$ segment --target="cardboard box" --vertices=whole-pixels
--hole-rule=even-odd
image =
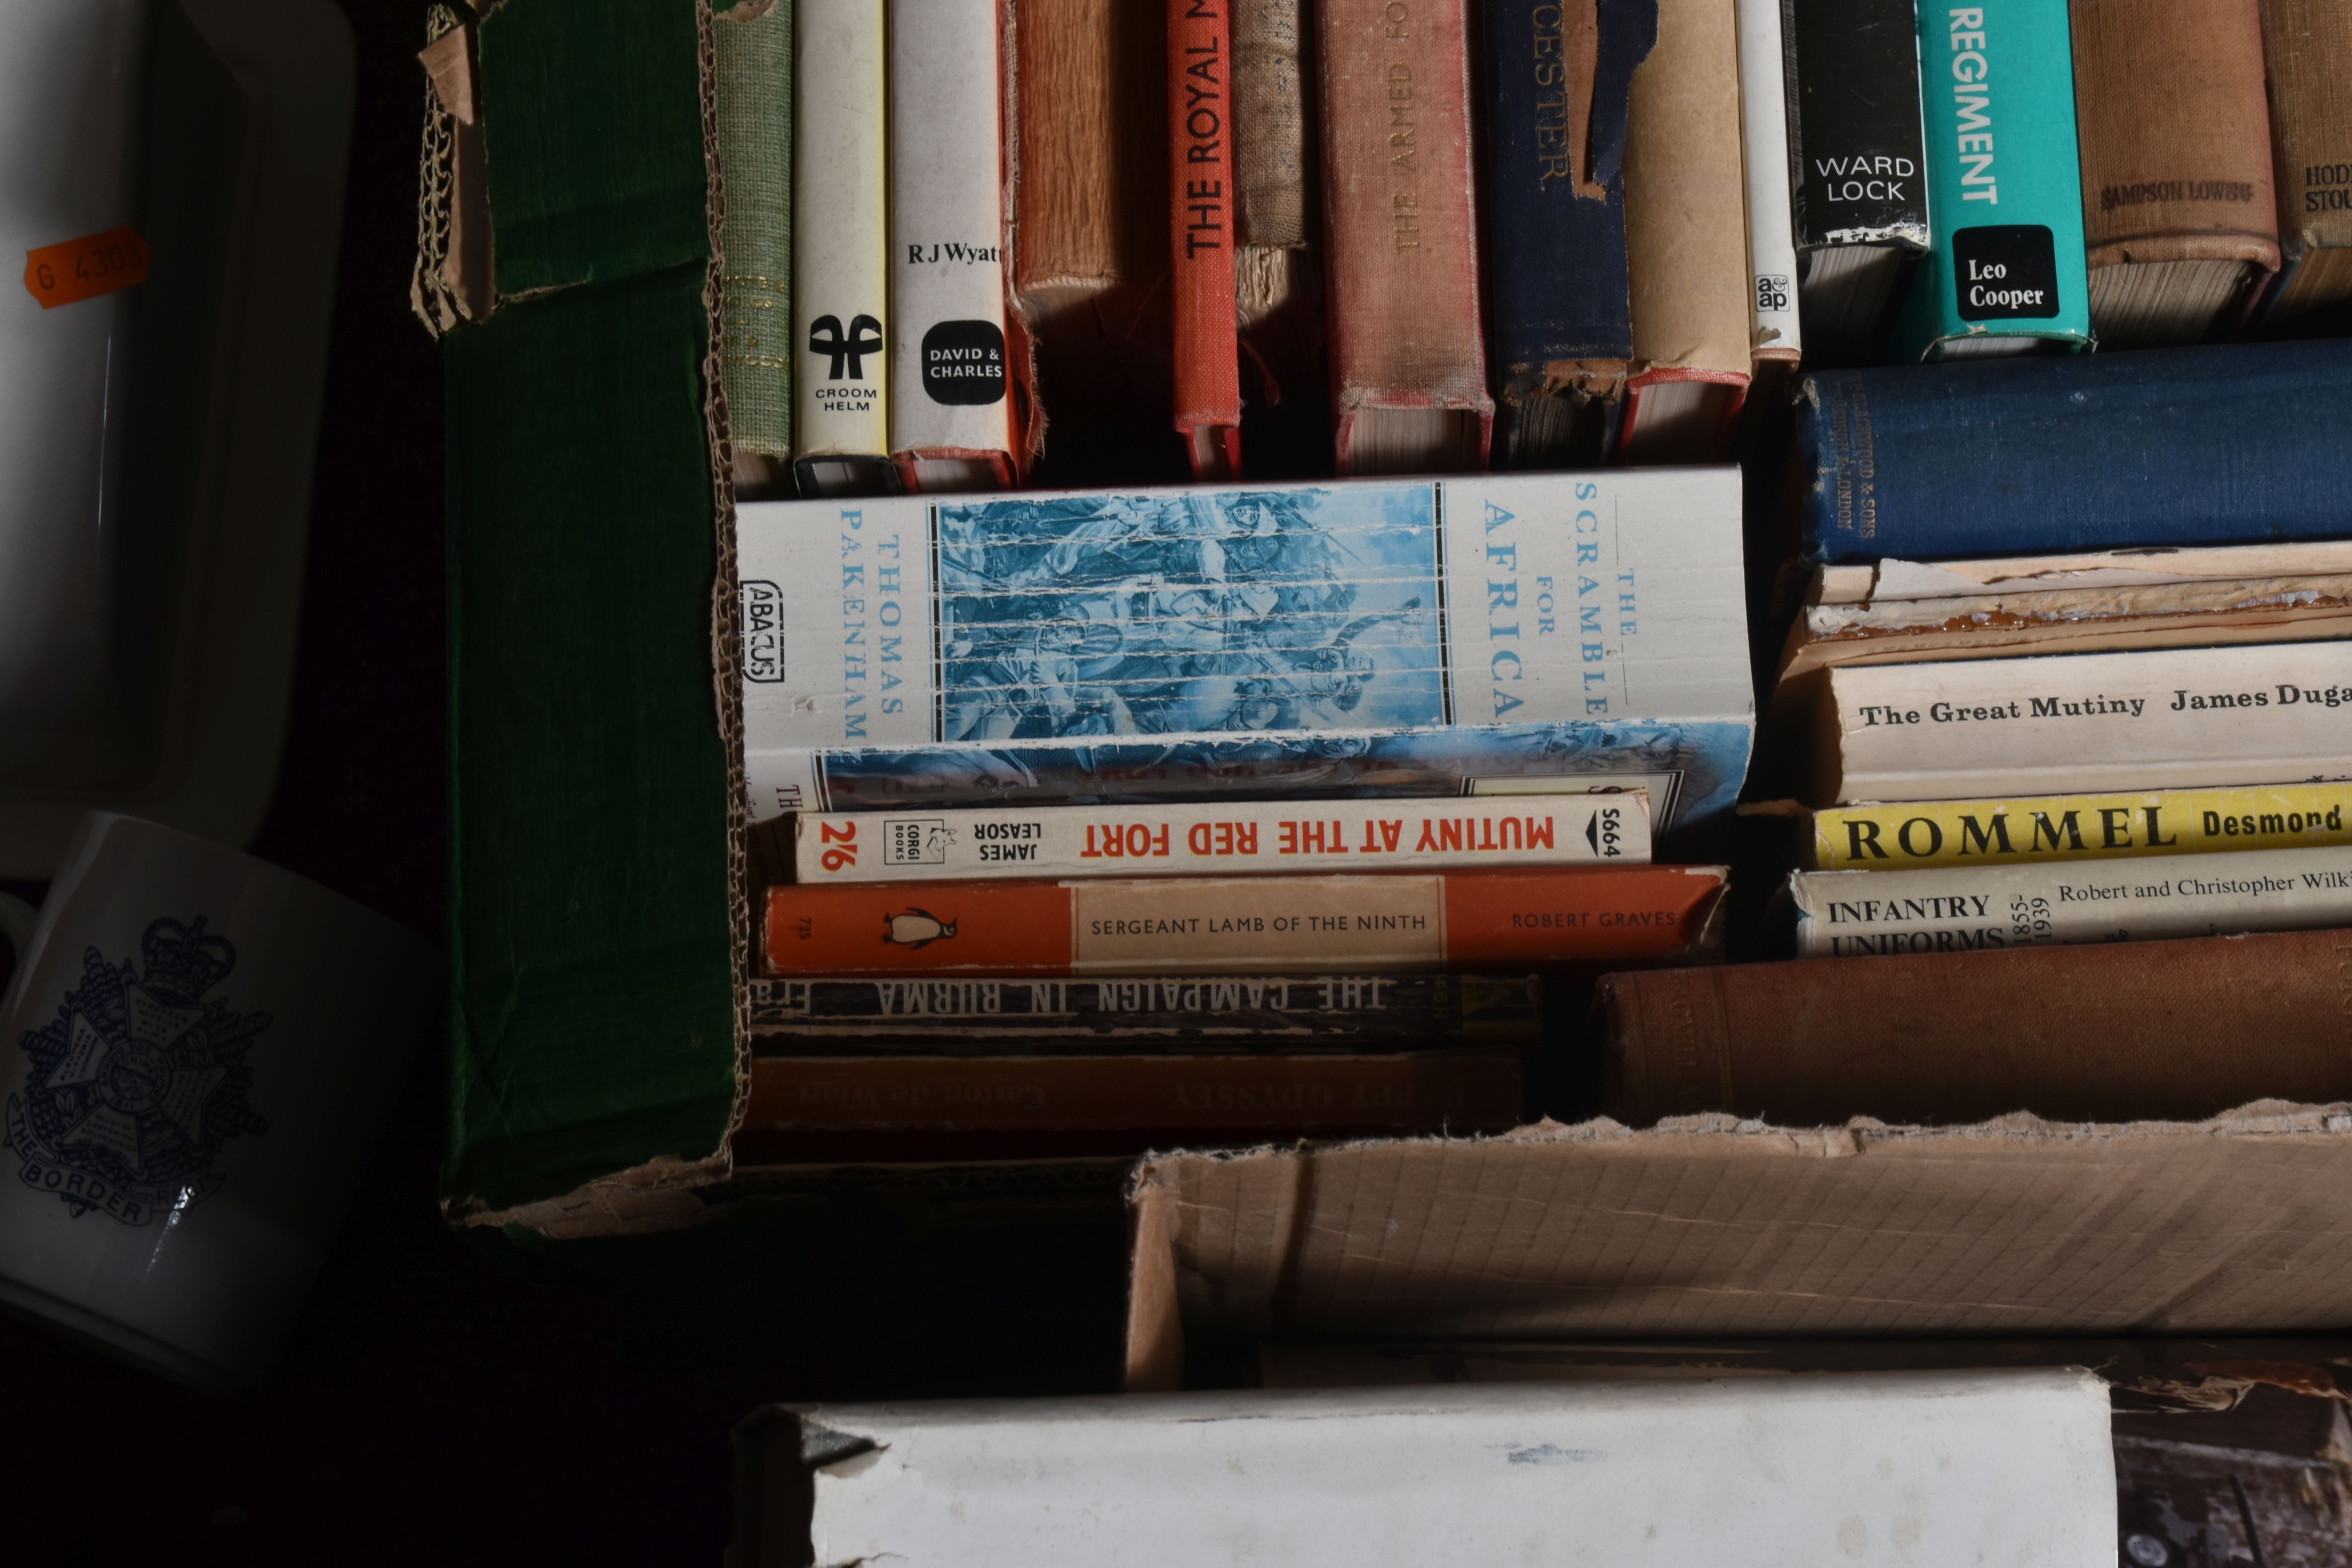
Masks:
[[[2116,1501],[2106,1386],[2084,1370],[2043,1369],[1323,1391],[1307,1390],[955,1404],[777,1407],[739,1431],[740,1521],[730,1568],[867,1563],[1179,1568],[1267,1563],[1294,1568],[1570,1562],[1600,1568],[1669,1563],[1806,1562],[2088,1568],[2114,1561]]]
[[[2307,1107],[2264,1101],[2199,1124],[2060,1125],[2021,1115],[1969,1127],[1788,1130],[1703,1116],[1633,1131],[1612,1121],[1538,1126],[1486,1140],[1423,1140],[1149,1158],[1135,1177],[1126,1386],[1140,1391],[1182,1387],[1187,1353],[1206,1361],[1265,1341],[1525,1340],[1706,1336],[2312,1332],[2352,1324],[2352,1106]]]

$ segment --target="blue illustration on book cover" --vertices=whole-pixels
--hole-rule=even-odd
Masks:
[[[755,820],[796,808],[1164,798],[1223,794],[1427,794],[1533,787],[1652,787],[1690,816],[1726,809],[1743,773],[1750,727],[1734,471],[1700,469],[933,500],[915,498],[747,506],[740,513],[739,560],[745,631],[746,771]]]

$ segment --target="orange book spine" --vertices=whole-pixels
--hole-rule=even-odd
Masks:
[[[1659,867],[1420,875],[787,886],[769,889],[764,947],[770,974],[1276,973],[1302,967],[1367,973],[1670,958],[1694,950],[1725,884],[1721,868]]]
[[[1224,0],[1168,0],[1169,146],[1176,428],[1184,438],[1195,478],[1230,480],[1241,477],[1240,421],[1231,103],[1231,37]]]
[[[1113,1058],[761,1058],[753,1064],[741,1138],[809,1131],[991,1132],[1120,1130],[1199,1136],[1205,1133],[1346,1135],[1506,1129],[1520,1121],[1523,1068],[1516,1052],[1448,1051],[1396,1055]]]

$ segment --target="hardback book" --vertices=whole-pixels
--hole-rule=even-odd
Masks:
[[[1356,1055],[944,1056],[932,1058],[753,1056],[742,1121],[730,1141],[739,1159],[805,1161],[814,1152],[794,1136],[813,1133],[983,1134],[1118,1131],[1139,1135],[1129,1153],[1153,1142],[1259,1142],[1267,1137],[1344,1137],[1507,1130],[1521,1121],[1524,1068],[1517,1050],[1466,1048]],[[1025,1138],[1019,1148],[1034,1158],[1039,1144]]]
[[[2103,348],[2111,350],[2202,342],[2237,326],[2280,263],[2259,0],[2070,0],[2092,325]]]
[[[2352,704],[2352,643],[2340,641],[1831,668],[1812,720],[1808,797],[1813,803],[1986,797],[2270,784],[2352,778],[2352,726],[2336,716]]]
[[[1458,795],[1647,788],[1662,837],[1724,816],[1744,774],[1752,725],[1752,684],[1746,655],[1738,473],[1723,468],[988,497],[752,504],[738,510],[745,777],[754,822],[804,809],[869,811],[933,806]]]
[[[2352,425],[2352,343],[2320,342],[2168,349],[2110,356],[1811,374],[1797,406],[1796,464],[1811,475],[1795,514],[1802,552],[1814,562],[1906,561],[2335,538],[2345,533],[2352,452],[2341,437]]]
[[[1011,157],[1016,220],[1011,242],[1016,304],[1035,352],[1044,473],[1055,485],[1185,478],[1186,465],[1173,436],[1175,367],[1171,301],[1168,16],[1163,7],[1113,0],[1012,0],[1013,47],[1011,92],[1017,131]]]
[[[1919,38],[1909,0],[1781,0],[1793,236],[1798,256],[1798,298],[1807,363],[1824,367],[1864,364],[1876,360],[1931,237],[1923,142]]]
[[[2260,330],[2285,335],[2352,327],[2352,10],[2338,0],[2267,0],[2261,5],[2282,260],[2281,270],[2259,308]]]
[[[1655,43],[1658,0],[1599,0],[1573,10],[1538,0],[1496,0],[1488,6],[1485,42],[1487,297],[1505,467],[1517,469],[1590,466],[1602,457],[1610,416],[1621,397],[1633,350],[1623,184],[1629,101],[1633,73]]]
[[[2341,931],[2312,931],[2132,943],[1889,956],[1865,965],[1824,959],[1656,971],[1605,977],[1595,1002],[1608,1062],[1608,1114],[1634,1126],[1676,1116],[1718,1111],[1795,1128],[1837,1125],[1860,1115],[1895,1124],[1966,1123],[2023,1110],[2053,1121],[2201,1120],[2252,1100],[2274,1099],[2322,1105],[2352,1098],[2352,1058],[2342,1049]]]
[[[1648,796],[1636,791],[1627,794],[1414,801],[1236,802],[940,809],[914,813],[802,813],[793,819],[795,880],[801,884],[969,880],[976,879],[1248,875],[1645,863],[1650,858]]]
[[[1052,1054],[1109,1055],[1418,1050],[1467,1045],[1521,1048],[1536,1045],[1541,1018],[1538,976],[1444,973],[1362,974],[1307,972],[1294,974],[1032,976],[973,978],[820,977],[751,980],[749,1018],[755,1050],[763,1055]]]
[[[1635,463],[1707,462],[1726,452],[1751,372],[1751,331],[1737,0],[1658,0],[1657,45],[1633,75],[1624,181],[1633,355],[1614,449],[1620,460]]]
[[[1234,63],[1227,0],[1167,0],[1171,283],[1175,340],[1175,425],[1195,479],[1215,482],[1237,479],[1242,471],[1233,126]]]
[[[1989,860],[1940,870],[1792,872],[1789,890],[1796,916],[1796,952],[1799,957],[1879,956],[2221,935],[2352,926],[2352,849],[2296,848],[2199,856],[2164,863],[1995,865]]]
[[[770,976],[892,974],[1274,973],[1317,968],[1363,973],[1485,969],[1515,972],[1538,965],[1706,956],[1725,877],[1720,868],[1675,866],[1347,875],[957,882],[928,885],[772,885],[766,897],[762,953]]]
[[[803,235],[824,237],[824,243],[803,243],[793,248],[793,333],[802,370],[795,381],[794,470],[803,495],[881,494],[896,479],[888,462],[891,379],[886,93],[886,0],[794,0],[799,36],[796,62],[794,203]]]
[[[1237,324],[1244,353],[1244,426],[1256,431],[1258,468],[1269,476],[1320,473],[1330,462],[1328,347],[1324,328],[1319,144],[1315,123],[1316,75],[1312,60],[1313,23],[1303,0],[1229,0],[1233,39]]]
[[[1938,660],[2328,639],[2352,637],[2352,569],[2330,573],[2150,584],[1986,591],[1944,598],[1884,598],[1857,603],[1809,603],[1793,624],[1780,660],[1781,687],[1833,665],[1908,663]],[[2321,555],[2344,554],[2344,545],[2312,546]],[[1816,568],[1815,595],[1825,573],[1849,569]],[[2289,544],[2269,552],[2276,555],[2300,548]]]
[[[1798,291],[1786,85],[1788,58],[1782,37],[1782,0],[1737,0],[1748,244],[1751,395],[1779,395],[1803,354]]]
[[[1972,5],[1920,5],[1917,11],[1927,195],[1934,233],[1894,335],[1894,355],[1902,362],[2087,350],[2093,342],[2086,276],[2074,77],[2067,8],[2053,0],[1987,0]]]
[[[792,0],[741,5],[712,12],[714,116],[724,202],[721,225],[720,377],[728,409],[737,494],[790,493],[793,434],[793,316],[791,306],[794,18]]]
[[[1466,0],[1420,0],[1398,14],[1394,0],[1323,0],[1318,7],[1335,468],[1340,475],[1476,472],[1487,464],[1495,408],[1486,388],[1479,307],[1479,254],[1471,146]]]
[[[1007,345],[997,7],[976,0],[889,0],[891,457],[904,489],[916,491],[961,491],[1007,487],[1017,478],[1013,421],[1014,356]]]
[[[1862,870],[2176,856],[2352,846],[2352,786],[2338,784],[1990,800],[1863,804],[1813,812],[1808,845],[1811,866],[1819,869]]]

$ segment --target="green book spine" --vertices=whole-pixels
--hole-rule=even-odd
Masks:
[[[714,16],[715,110],[724,203],[721,373],[736,452],[784,459],[792,455],[791,279],[793,20],[792,0],[750,1]]]
[[[1927,191],[1934,243],[1918,272],[1895,338],[1898,357],[1907,360],[2091,347],[2069,21],[2065,0],[1925,0],[1917,6]]]

